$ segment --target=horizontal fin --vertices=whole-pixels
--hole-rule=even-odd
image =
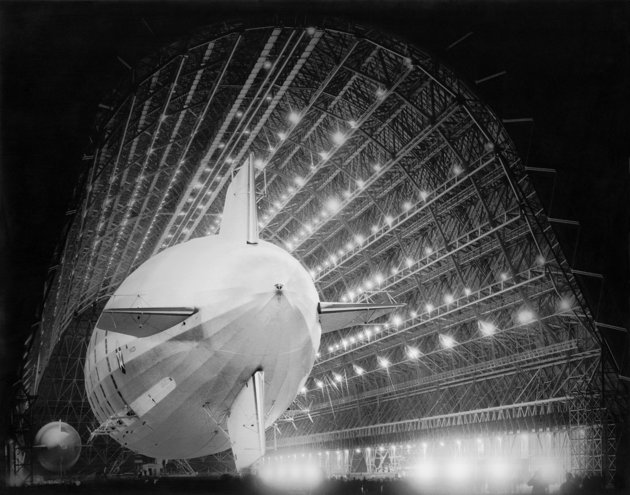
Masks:
[[[320,302],[318,305],[318,312],[320,316],[320,322],[322,330],[322,334],[361,324],[365,324],[377,318],[404,306],[404,304],[389,304],[355,303]]]
[[[180,323],[187,319],[197,311],[195,308],[179,307],[156,307],[154,308],[119,308],[105,309],[102,313],[96,325],[98,329],[120,333],[138,337],[145,337],[159,333]]]

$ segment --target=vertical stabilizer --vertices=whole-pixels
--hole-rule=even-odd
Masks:
[[[233,178],[228,188],[225,201],[219,235],[227,239],[241,241],[253,244],[258,244],[258,226],[255,191],[255,179],[253,157],[252,155]]]
[[[264,376],[263,371],[257,371],[251,377],[237,396],[231,408],[227,422],[230,439],[236,467],[238,471],[248,467],[265,454],[264,411]]]

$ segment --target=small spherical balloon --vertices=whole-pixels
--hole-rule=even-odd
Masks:
[[[73,427],[62,421],[56,421],[47,424],[40,429],[35,436],[34,449],[41,465],[46,469],[50,471],[62,471],[71,468],[77,461],[80,455],[81,447],[81,440],[78,433]]]

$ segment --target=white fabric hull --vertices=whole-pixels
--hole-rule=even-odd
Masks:
[[[316,312],[317,296],[315,290],[303,291],[304,268],[286,270],[274,268],[279,249],[264,245],[249,248],[256,254],[255,259],[241,258],[238,264],[244,272],[251,270],[250,278],[237,274],[230,278],[231,285],[221,282],[221,271],[229,268],[214,262],[215,279],[200,283],[204,295],[194,286],[199,282],[188,267],[190,252],[184,251],[179,273],[189,289],[176,284],[170,296],[162,294],[168,284],[160,280],[156,291],[148,275],[124,283],[106,307],[130,307],[128,299],[141,297],[144,305],[196,306],[199,310],[183,322],[158,334],[143,338],[95,329],[90,343],[86,360],[86,388],[91,406],[99,421],[111,425],[108,433],[122,445],[136,452],[159,458],[192,458],[220,452],[230,447],[225,421],[235,396],[256,370],[264,370],[265,399],[264,404],[265,426],[269,427],[287,409],[311,370],[319,343],[320,330]],[[219,261],[229,266],[231,255]],[[275,282],[283,284],[282,290],[275,290]],[[206,274],[206,266],[195,271]]]

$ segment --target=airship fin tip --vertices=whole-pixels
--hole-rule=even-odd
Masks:
[[[250,155],[249,159],[233,177],[227,191],[219,234],[223,238],[245,242],[249,244],[258,244],[258,225],[255,188],[255,173],[253,155]]]
[[[231,444],[236,466],[238,471],[248,467],[265,454],[264,395],[264,371],[258,370],[250,377],[236,397],[231,407],[227,423]]]

